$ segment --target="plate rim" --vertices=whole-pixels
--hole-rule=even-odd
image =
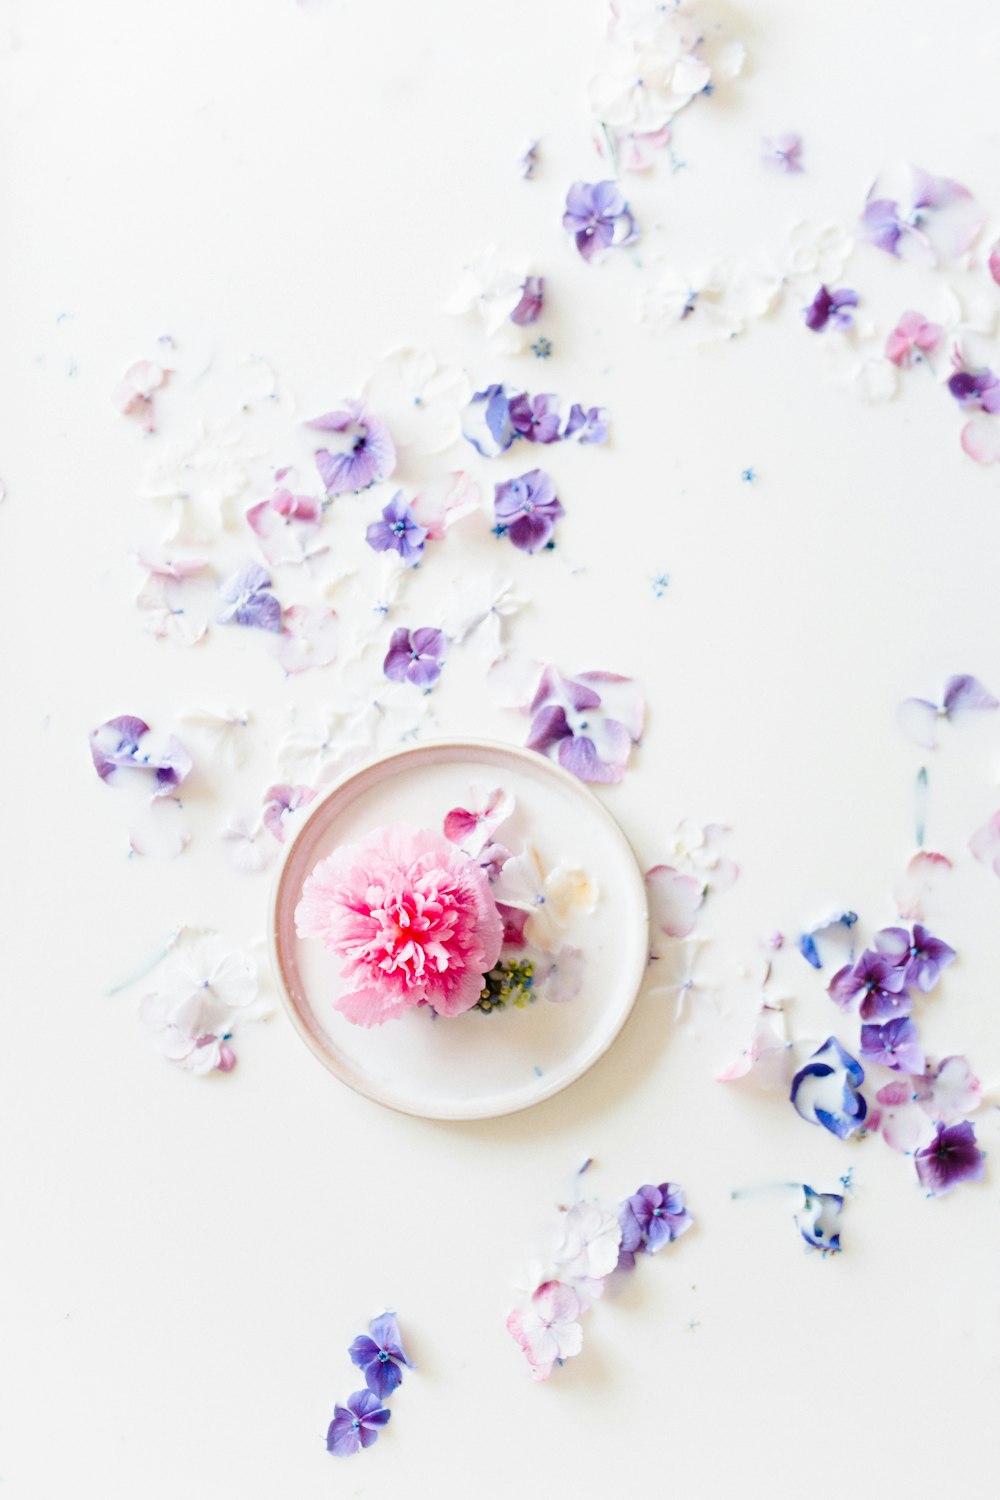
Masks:
[[[530,1109],[570,1087],[594,1067],[617,1040],[636,1004],[648,962],[648,942],[631,967],[634,971],[627,976],[630,996],[616,1023],[598,1048],[569,1076],[545,1086],[521,1104],[481,1108],[463,1107],[433,1111],[408,1105],[363,1084],[361,1079],[345,1075],[307,1026],[293,1000],[286,979],[278,945],[278,911],[287,867],[297,846],[326,803],[352,781],[379,767],[387,766],[441,750],[497,753],[562,782],[575,796],[588,803],[627,858],[640,925],[648,931],[649,913],[645,884],[635,850],[620,823],[586,783],[549,758],[527,748],[489,737],[445,737],[424,740],[356,763],[330,783],[314,801],[281,852],[272,880],[268,908],[267,946],[272,975],[285,1012],[295,1031],[312,1054],[338,1082],[382,1107],[411,1118],[458,1121],[500,1118]]]

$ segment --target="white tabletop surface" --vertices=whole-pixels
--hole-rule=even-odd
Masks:
[[[944,389],[918,369],[894,403],[868,404],[829,374],[795,300],[739,337],[703,348],[685,327],[656,339],[634,316],[655,252],[685,268],[783,243],[797,219],[851,227],[880,169],[907,159],[967,184],[997,219],[995,94],[1000,18],[974,0],[828,8],[768,0],[713,11],[748,50],[745,74],[675,120],[675,160],[626,183],[647,255],[585,266],[559,224],[567,184],[599,177],[584,95],[605,20],[601,3],[457,0],[177,0],[166,6],[7,0],[0,17],[0,109],[3,117],[2,612],[6,665],[2,1087],[4,1178],[1,1491],[13,1500],[267,1500],[337,1495],[535,1497],[616,1489],[790,1500],[809,1493],[986,1493],[995,1465],[998,1322],[996,1110],[976,1115],[988,1177],[929,1203],[906,1160],[875,1139],[842,1143],[799,1120],[787,1102],[714,1082],[751,1028],[763,934],[789,935],[774,969],[795,1037],[822,1039],[837,1019],[793,937],[837,906],[858,911],[863,937],[895,917],[891,890],[914,847],[914,775],[929,765],[928,843],[956,862],[935,925],[961,954],[920,1018],[931,1051],[966,1052],[986,1085],[1000,1077],[996,1005],[1000,884],[967,851],[968,838],[999,806],[997,715],[955,728],[932,755],[900,737],[894,708],[908,693],[934,697],[950,672],[973,672],[997,692],[998,475],[959,450],[960,415]],[[290,713],[328,702],[341,666],[284,678],[251,631],[217,629],[191,650],[143,633],[130,549],[161,534],[165,511],[141,495],[154,453],[232,415],[249,358],[269,361],[279,398],[242,440],[281,462],[274,434],[356,392],[386,350],[425,345],[481,383],[501,378],[610,407],[612,443],[545,454],[567,507],[555,555],[502,557],[530,604],[510,624],[512,647],[572,670],[605,667],[645,682],[649,728],[623,785],[602,793],[646,866],[662,860],[679,819],[728,823],[741,880],[705,907],[695,973],[706,988],[676,1024],[673,994],[648,989],[612,1053],[568,1091],[521,1115],[467,1125],[402,1118],[358,1097],[324,1073],[281,1014],[239,1030],[235,1071],[197,1079],[163,1061],[137,1016],[142,983],[109,996],[183,922],[215,928],[244,949],[263,937],[269,878],[231,871],[217,833],[271,781]],[[698,1227],[587,1316],[585,1353],[537,1386],[504,1327],[516,1271],[592,1156],[585,1189],[612,1204],[644,1182],[682,1182]],[[251,760],[232,778],[200,765],[190,785],[191,844],[177,860],[128,859],[121,801],[93,775],[86,736],[114,713],[177,729],[184,710],[239,705],[253,712]],[[549,286],[551,360],[493,355],[479,329],[443,311],[464,260],[491,242],[530,258]],[[397,1309],[415,1361],[377,1447],[343,1463],[323,1449],[332,1404],[355,1388],[345,1346],[384,1306]],[[524,722],[499,707],[473,658],[457,656],[421,732],[523,739]],[[840,1257],[807,1254],[780,1191],[733,1201],[733,1190],[794,1180],[830,1188],[854,1168]],[[947,288],[863,246],[849,265],[880,323]],[[115,412],[108,396],[128,364],[160,353],[173,338],[155,438]],[[800,131],[807,171],[789,177],[760,165],[762,136]],[[463,560],[459,545],[412,595],[427,612]],[[535,180],[520,180],[515,159],[532,137],[542,140]]]

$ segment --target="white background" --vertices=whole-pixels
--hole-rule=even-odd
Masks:
[[[959,452],[956,413],[929,379],[877,409],[829,382],[796,313],[711,352],[652,339],[633,318],[639,276],[631,260],[586,267],[558,224],[567,183],[597,176],[583,95],[605,17],[598,2],[175,0],[169,5],[6,0],[0,75],[3,128],[3,632],[9,686],[4,741],[4,1143],[2,1490],[14,1500],[321,1497],[594,1494],[604,1487],[791,1500],[803,1493],[964,1492],[993,1474],[998,1328],[996,1176],[927,1203],[908,1163],[875,1140],[845,1146],[800,1122],[786,1102],[728,1091],[712,1079],[750,1025],[758,937],[853,905],[867,931],[892,919],[891,887],[913,849],[913,777],[922,757],[897,735],[893,708],[909,692],[935,696],[948,672],[975,672],[997,692],[997,477]],[[131,711],[164,726],[186,707],[249,703],[260,726],[250,796],[273,778],[273,748],[290,704],[324,702],[322,672],[288,683],[243,631],[186,653],[141,633],[128,551],[150,519],[139,501],[144,439],[110,407],[112,385],[168,331],[186,374],[163,399],[163,427],[182,437],[199,420],[198,363],[266,356],[306,416],[355,391],[387,348],[412,340],[468,365],[474,379],[510,378],[612,408],[613,445],[553,456],[567,510],[560,556],[511,560],[533,606],[514,622],[518,647],[571,669],[603,667],[641,677],[650,697],[649,732],[627,781],[606,799],[649,864],[682,816],[729,822],[742,881],[707,911],[699,971],[717,990],[677,1029],[670,996],[647,994],[611,1056],[567,1093],[520,1117],[457,1128],[396,1117],[346,1092],[314,1062],[281,1016],[240,1032],[238,1070],[203,1082],[161,1061],[136,1018],[137,989],[105,998],[183,920],[216,926],[242,945],[262,935],[268,882],[229,872],[215,835],[235,800],[219,782],[191,784],[195,840],[176,862],[128,861],[116,798],[93,776],[86,734],[108,715]],[[724,20],[749,51],[746,76],[677,121],[674,144],[687,167],[628,188],[635,210],[680,263],[782,237],[798,217],[851,223],[877,170],[902,158],[961,179],[997,214],[995,97],[1000,19],[974,0],[882,4],[751,0]],[[504,1329],[513,1274],[590,1155],[589,1189],[610,1201],[665,1176],[684,1183],[699,1227],[588,1317],[585,1353],[538,1388]],[[966,1051],[987,1084],[1000,1072],[995,1021],[998,886],[964,846],[997,805],[997,723],[957,729],[931,760],[929,842],[958,862],[938,926],[962,956],[924,1012],[931,1051]],[[465,257],[491,241],[532,256],[550,284],[552,360],[505,362],[441,310]],[[327,1457],[322,1443],[332,1404],[355,1388],[345,1346],[384,1305],[397,1308],[415,1361],[378,1446],[348,1464]],[[839,1259],[805,1255],[781,1193],[732,1202],[732,1189],[796,1179],[831,1188],[849,1165],[856,1170]],[[521,736],[469,674],[464,690],[438,693],[439,730]],[[790,950],[779,963],[796,1035],[822,1037],[831,1019],[818,977]],[[809,172],[791,180],[759,166],[761,136],[800,130]],[[538,180],[522,183],[513,162],[531,136],[543,139]],[[895,269],[871,250],[853,279],[880,286]],[[659,601],[648,580],[663,569],[672,583]]]

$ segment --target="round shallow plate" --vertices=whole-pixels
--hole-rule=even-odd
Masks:
[[[515,1112],[554,1094],[582,1075],[610,1046],[630,1012],[648,959],[648,923],[644,885],[629,843],[608,811],[582,783],[538,754],[487,741],[429,743],[404,750],[350,773],[311,806],[285,852],[275,880],[269,927],[270,948],[279,988],[296,1030],[319,1060],[343,1082],[372,1099],[403,1112],[432,1118],[475,1119]],[[517,810],[498,836],[515,851],[530,840],[548,871],[560,863],[584,869],[600,893],[594,911],[571,918],[565,940],[584,953],[583,984],[574,999],[559,1004],[540,999],[521,1009],[510,1006],[488,1014],[475,1009],[453,1018],[436,1017],[424,1006],[371,1030],[349,1023],[332,1004],[342,987],[338,960],[316,939],[298,939],[293,916],[307,875],[337,846],[358,841],[380,826],[395,822],[440,829],[448,809],[467,805],[471,789],[499,787],[515,795]]]

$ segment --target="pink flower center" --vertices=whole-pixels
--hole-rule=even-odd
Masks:
[[[375,888],[370,891],[370,926],[367,938],[356,951],[355,956],[388,974],[397,974],[410,987],[421,987],[432,975],[444,973],[457,959],[455,936],[460,914],[453,889],[421,890],[420,882],[402,893]]]

